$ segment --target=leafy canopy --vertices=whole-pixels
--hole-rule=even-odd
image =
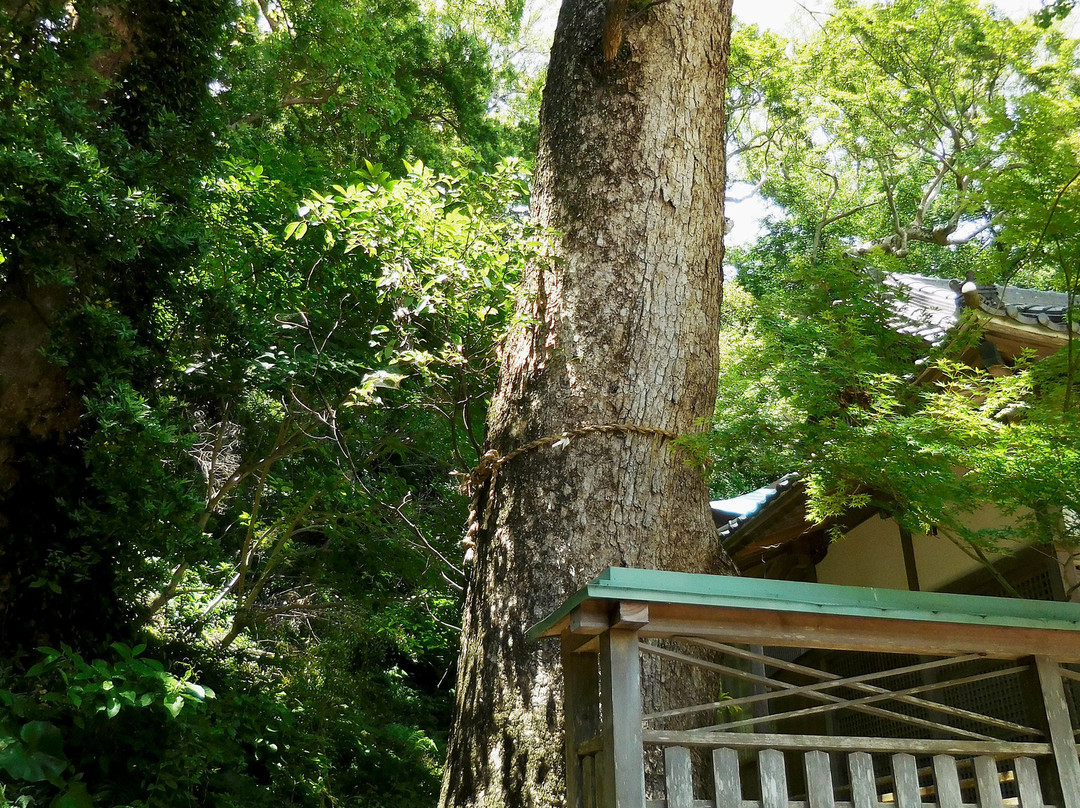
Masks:
[[[1060,354],[1040,362],[1020,357],[1001,378],[958,361],[980,337],[968,322],[966,334],[937,350],[893,331],[896,312],[882,281],[890,271],[960,278],[973,271],[981,282],[1011,283],[1076,293],[1080,238],[1077,133],[1076,43],[1043,26],[1013,22],[974,2],[903,0],[880,6],[841,5],[807,43],[789,43],[750,27],[736,30],[733,46],[746,60],[732,90],[730,147],[737,178],[753,183],[782,210],[756,244],[728,255],[739,280],[727,290],[726,354],[714,437],[718,454],[735,460],[717,473],[717,492],[732,494],[798,469],[808,478],[813,520],[872,503],[915,532],[936,529],[970,546],[994,546],[1005,538],[1071,541],[1058,515],[1076,509],[1074,482],[1080,472],[1074,387],[1077,352],[1070,341]],[[988,501],[1012,517],[1010,527],[994,531],[972,531],[965,516]]]

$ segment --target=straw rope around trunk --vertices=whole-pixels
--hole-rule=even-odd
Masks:
[[[460,544],[465,550],[464,563],[470,564],[475,557],[476,537],[482,525],[486,527],[494,499],[493,493],[498,473],[502,466],[525,454],[538,449],[560,445],[564,447],[573,439],[596,434],[631,434],[676,441],[681,435],[671,431],[653,427],[611,423],[598,425],[587,424],[558,434],[542,437],[529,442],[503,455],[493,448],[482,455],[477,466],[469,474],[461,486],[462,492],[471,497],[467,531]],[[487,491],[480,519],[480,500]]]

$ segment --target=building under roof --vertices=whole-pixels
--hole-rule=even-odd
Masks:
[[[901,588],[920,588],[920,551],[922,558],[922,578],[940,588],[955,570],[969,569],[959,557],[945,562],[960,550],[935,536],[902,536],[895,523],[878,517],[876,509],[866,508],[849,513],[840,519],[814,523],[806,521],[806,490],[797,473],[790,473],[767,485],[742,495],[710,503],[722,544],[743,573],[760,577],[815,581],[823,571],[841,578],[868,574],[862,569],[838,574],[839,556],[849,553],[855,566],[856,547],[830,547],[835,535],[860,536],[867,546],[881,545],[863,555],[892,576],[888,578]],[[979,334],[962,356],[963,361],[994,373],[1009,373],[1008,367],[1026,350],[1043,359],[1065,346],[1069,339],[1069,298],[1068,294],[996,285],[978,285],[971,279],[957,281],[895,272],[884,277],[883,283],[896,291],[890,325],[898,331],[922,338],[930,349],[941,347],[968,331]],[[1027,558],[1022,575],[1045,575],[1047,558]],[[1042,595],[1059,598],[1064,591],[1059,579],[1041,586]],[[1077,575],[1074,563],[1066,564],[1066,589]],[[1061,559],[1050,559],[1049,574],[1052,579]],[[835,582],[875,585],[876,581],[839,580]],[[890,535],[888,549],[876,537]],[[1072,332],[1080,335],[1080,323],[1072,322]],[[980,518],[1001,518],[990,512]]]

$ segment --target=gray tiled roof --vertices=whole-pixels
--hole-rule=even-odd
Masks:
[[[792,472],[769,484],[753,491],[733,498],[717,500],[710,502],[713,519],[722,540],[726,539],[761,512],[768,503],[781,493],[790,489],[798,479],[799,473]]]
[[[884,280],[885,285],[899,290],[904,299],[898,299],[892,307],[897,316],[889,323],[899,332],[918,336],[935,347],[943,342],[949,329],[957,323],[959,314],[963,307],[963,299],[960,292],[963,282],[904,273],[889,273]],[[998,285],[978,285],[977,289],[982,299],[980,310],[992,316],[1010,319],[1019,323],[1062,334],[1067,333],[1068,294]],[[1073,322],[1073,333],[1080,333],[1080,323]]]

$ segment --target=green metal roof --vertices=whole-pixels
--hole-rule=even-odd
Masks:
[[[561,607],[530,629],[529,636],[536,639],[556,626],[585,600],[633,601],[830,615],[1052,630],[1080,630],[1080,604],[1006,598],[895,590],[624,568],[609,568],[569,598]]]

